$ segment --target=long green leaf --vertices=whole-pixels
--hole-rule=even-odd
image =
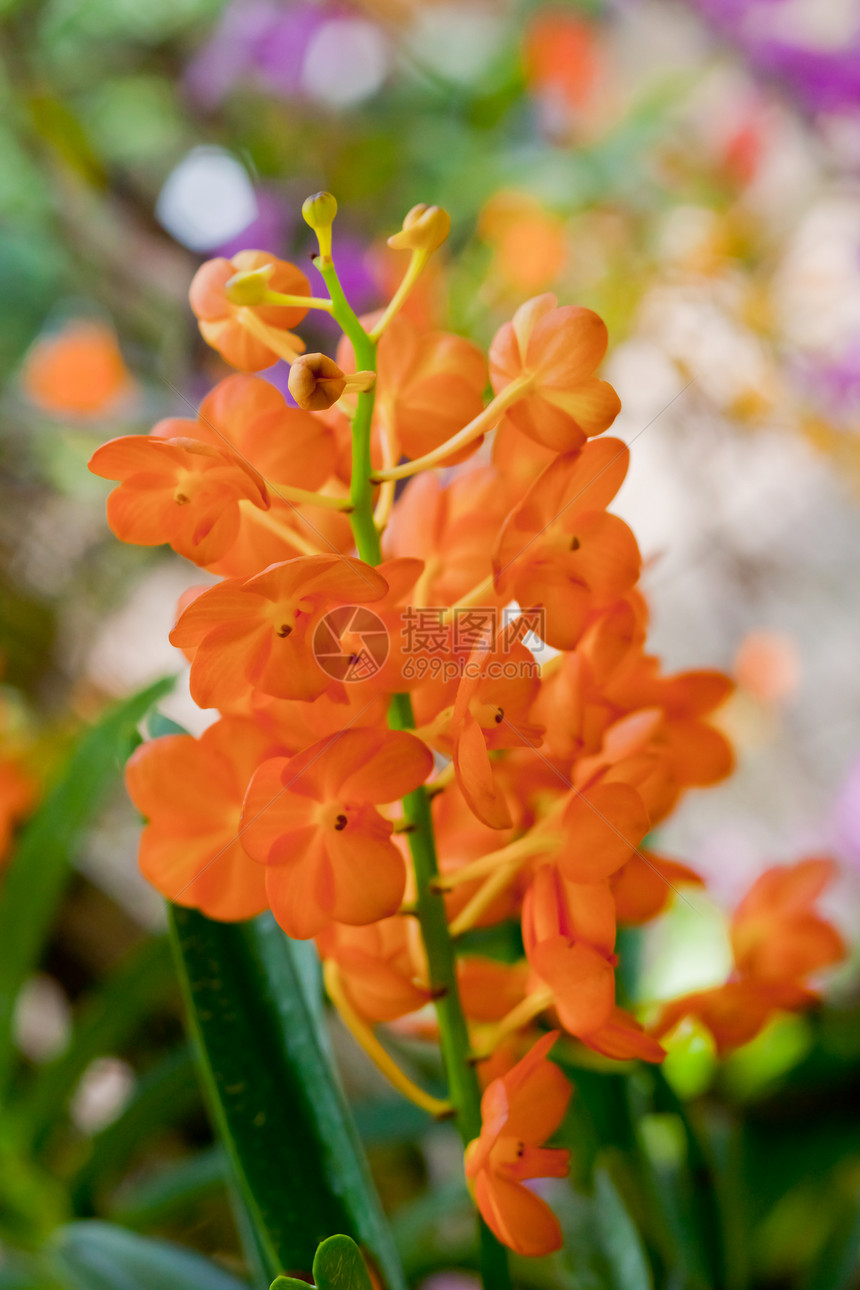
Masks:
[[[58,1110],[67,1102],[85,1069],[96,1057],[116,1050],[139,1026],[142,1019],[175,988],[175,970],[166,937],[149,939],[130,953],[103,985],[88,998],[75,1025],[69,1045],[56,1059],[42,1068],[30,1088],[19,1115],[38,1151],[56,1119]]]
[[[246,1285],[205,1258],[166,1241],[143,1237],[107,1223],[86,1220],[59,1229],[53,1243],[53,1263],[63,1280],[76,1290],[248,1290]]]
[[[221,1146],[212,1146],[186,1158],[181,1163],[162,1169],[155,1175],[124,1189],[121,1202],[112,1206],[109,1212],[110,1218],[124,1227],[145,1230],[170,1218],[175,1222],[182,1212],[203,1198],[224,1192],[228,1177],[228,1166]]]
[[[172,908],[171,921],[191,1027],[199,1045],[203,1080],[215,1122],[231,1160],[243,1198],[268,1251],[271,1273],[309,1273],[318,1243],[334,1233],[350,1234],[377,1265],[388,1290],[404,1290],[403,1277],[349,1111],[319,1039],[292,946],[268,914],[247,924],[219,924],[190,909]]]
[[[23,833],[0,891],[0,1091],[6,1088],[13,1064],[12,1020],[19,991],[36,966],[71,871],[71,864],[86,828],[116,782],[138,738],[136,727],[153,703],[172,689],[173,677],[155,683],[112,709],[81,735],[59,777]]]

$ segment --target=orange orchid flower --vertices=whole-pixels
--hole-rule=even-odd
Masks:
[[[586,1036],[608,1023],[615,1004],[612,944],[615,934],[614,904],[607,884],[573,884],[565,882],[551,865],[538,867],[534,881],[525,898],[523,912],[523,935],[528,960],[542,983],[551,991],[554,1007],[565,1029],[572,1035]]]
[[[56,335],[46,335],[37,339],[26,357],[22,373],[22,386],[32,402],[52,414],[90,417],[106,415],[136,388],[121,354],[113,328],[103,322],[78,319],[68,322]]]
[[[463,337],[440,331],[423,332],[408,318],[399,314],[390,322],[378,345],[378,374],[374,418],[380,433],[388,437],[395,460],[401,453],[411,458],[417,458],[438,447],[483,410],[483,393],[487,383],[487,362],[478,346]],[[356,370],[350,342],[344,336],[338,348],[337,363],[346,373]],[[480,443],[479,439],[446,461],[446,465],[461,461],[475,451]]]
[[[230,449],[245,462],[253,462],[266,482],[270,509],[265,513],[246,502],[240,504],[238,528],[232,545],[207,567],[226,578],[248,576],[295,553],[289,538],[291,532],[326,549],[347,552],[353,547],[350,528],[346,515],[296,504],[287,495],[292,486],[316,492],[331,479],[336,468],[336,444],[332,427],[319,416],[288,406],[282,394],[270,382],[253,376],[236,374],[220,382],[202,402],[196,420],[171,418],[157,424],[151,433],[156,437],[189,436],[223,449]],[[334,494],[344,491],[338,483],[334,485]]]
[[[377,570],[352,557],[320,555],[298,557],[272,566],[251,578],[228,579],[199,593],[182,611],[170,635],[171,643],[193,654],[190,678],[191,694],[200,707],[219,706],[240,700],[250,688],[284,699],[313,699],[338,684],[313,656],[313,632],[321,618],[338,605],[367,603],[383,598],[389,586]]]
[[[131,435],[111,440],[96,450],[89,462],[89,470],[100,477],[122,481],[107,500],[107,518],[113,533],[128,543],[142,545],[169,543],[177,553],[200,565],[212,564],[235,543],[240,524],[240,504],[244,501],[261,510],[268,510],[270,503],[265,483],[257,471],[228,450],[193,439]]]
[[[557,649],[570,650],[576,646],[594,610],[608,607],[631,589],[639,577],[641,559],[636,541],[625,522],[605,510],[623,481],[627,470],[628,450],[619,440],[607,439],[588,444],[582,451],[563,454],[544,470],[505,521],[492,558],[496,591],[516,599],[523,609],[545,609],[544,639]]]
[[[595,312],[581,307],[559,306],[555,295],[547,293],[527,301],[497,333],[490,350],[490,374],[494,391],[499,394],[512,382],[528,376],[532,381],[524,397],[507,410],[508,419],[521,431],[539,443],[563,454],[581,448],[587,439],[608,429],[620,411],[621,404],[613,387],[593,375],[604,356],[609,342],[606,326]]]
[[[548,1254],[562,1247],[562,1236],[558,1221],[549,1206],[523,1183],[537,1177],[565,1177],[569,1170],[569,1151],[541,1146],[563,1121],[571,1093],[570,1083],[546,1056],[558,1037],[557,1030],[542,1037],[522,1060],[503,1076],[492,1081],[485,1090],[481,1102],[482,1132],[466,1149],[465,1170],[482,1217],[500,1241],[519,1254],[534,1257]]]
[[[539,688],[537,667],[530,652],[520,643],[505,644],[501,639],[493,648],[479,646],[470,655],[452,707],[437,719],[433,741],[442,750],[451,752],[461,793],[476,817],[491,828],[502,829],[511,827],[512,819],[503,792],[495,782],[489,751],[523,745],[533,748],[540,744],[543,730],[529,722],[529,710]]]
[[[466,954],[458,960],[458,981],[462,1005],[466,1016],[470,1022],[481,1023],[499,1022],[526,996],[530,971],[526,962],[508,963],[473,954]]]
[[[421,603],[434,606],[450,606],[487,579],[491,571],[489,553],[511,504],[494,470],[483,467],[471,467],[457,474],[450,484],[443,486],[435,475],[426,473],[411,479],[395,505],[383,539],[383,550],[386,556],[420,556],[425,562]],[[490,592],[483,601],[484,606],[499,604],[500,597]]]
[[[563,655],[554,671],[545,679],[535,705],[534,716],[546,726],[544,749],[563,760],[572,761],[581,756],[598,752],[607,728],[624,713],[624,709],[607,692],[614,675],[631,667],[645,636],[636,608],[630,599],[624,599],[602,612],[589,624],[575,649]]]
[[[170,901],[199,909],[210,918],[226,921],[243,920],[267,909],[264,873],[249,858],[239,842],[241,810],[247,784],[257,766],[280,749],[270,735],[249,719],[225,717],[208,728],[198,740],[190,735],[170,735],[142,744],[133,754],[126,767],[126,785],[133,802],[148,820],[141,839],[139,861],[142,874]]]
[[[426,983],[426,966],[417,925],[413,920],[399,915],[360,926],[333,923],[325,927],[315,938],[321,958],[337,963],[343,988],[352,1007],[370,1023],[394,1021],[423,1007],[432,997]]]
[[[626,710],[643,707],[661,707],[666,721],[659,737],[679,784],[686,786],[707,786],[718,782],[730,774],[734,764],[732,749],[726,737],[706,720],[731,694],[734,687],[729,677],[711,668],[679,673],[672,676],[660,676],[659,659],[643,655],[636,664],[608,679],[606,687],[607,697]]]
[[[307,312],[307,308],[279,305],[238,306],[231,303],[226,294],[226,284],[236,274],[260,269],[271,264],[274,268],[267,284],[271,290],[289,295],[310,296],[310,285],[305,275],[294,265],[263,251],[243,249],[230,260],[220,257],[207,261],[197,270],[189,289],[190,304],[198,320],[201,334],[206,342],[219,352],[226,361],[241,371],[250,372],[261,370],[274,364],[280,355],[264,340],[240,321],[244,311],[268,326],[287,331],[298,324]],[[297,337],[290,337],[294,348],[303,348]]]
[[[298,940],[316,936],[333,922],[364,926],[395,914],[403,898],[406,877],[403,853],[391,842],[392,824],[375,809],[377,804],[396,801],[418,787],[432,771],[433,758],[426,746],[411,733],[363,727],[345,730],[314,744],[293,758],[277,758],[263,764],[251,779],[244,805],[241,840],[248,854],[265,867],[266,890],[272,911],[285,932]]]

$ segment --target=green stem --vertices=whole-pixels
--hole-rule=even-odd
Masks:
[[[371,428],[375,396],[375,382],[373,388],[357,395],[357,407],[352,426],[353,455],[350,500],[352,507],[350,517],[359,557],[370,564],[378,565],[382,558],[380,540],[373,516],[373,486],[371,482]],[[349,304],[338,279],[334,264],[330,258],[319,257],[316,263],[329,291],[333,306],[334,317],[353,346],[356,370],[376,372],[376,344],[370,338]]]
[[[439,872],[430,800],[423,785],[404,799],[404,816],[413,828],[408,835],[417,888],[416,907],[427,958],[430,982],[434,990],[442,1053],[458,1130],[465,1145],[481,1134],[480,1090],[474,1066],[469,1062],[470,1042],[458,988],[455,950],[449,931],[443,896],[432,889]],[[353,447],[350,518],[359,558],[376,566],[382,561],[379,533],[374,522],[370,446],[375,387],[358,395],[353,427]],[[368,335],[344,295],[332,260],[321,256],[316,262],[333,302],[333,314],[353,347],[357,370],[376,371],[376,342]],[[480,1233],[482,1278],[488,1290],[510,1290],[507,1253],[481,1220]],[[412,702],[408,693],[393,694],[389,710],[389,724],[393,729],[412,730],[415,726]]]

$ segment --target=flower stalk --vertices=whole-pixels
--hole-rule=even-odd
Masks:
[[[440,877],[430,800],[423,785],[403,798],[403,809],[416,886],[415,911],[419,921],[428,965],[429,981],[440,1032],[440,1043],[455,1123],[465,1146],[481,1133],[481,1096],[475,1068],[469,1059],[470,1040],[457,982],[456,952],[448,924],[444,898],[434,887]],[[371,459],[371,429],[376,387],[359,393],[352,428],[351,523],[359,557],[371,566],[382,563],[380,533],[374,518],[374,488]],[[320,256],[315,262],[332,299],[334,316],[352,345],[357,368],[376,372],[376,342],[365,330],[343,292],[332,257]],[[508,1290],[510,1283],[506,1252],[480,1219],[482,1274],[487,1290]],[[390,701],[388,725],[395,730],[415,730],[415,719],[409,693],[396,693]]]

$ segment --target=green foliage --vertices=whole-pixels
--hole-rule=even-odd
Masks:
[[[204,1258],[165,1241],[142,1237],[110,1224],[92,1221],[76,1223],[60,1229],[52,1243],[49,1260],[65,1290],[247,1290],[245,1284]]]
[[[328,1238],[319,1245],[313,1261],[314,1284],[318,1290],[373,1290],[366,1264],[359,1248],[352,1239],[344,1235],[335,1235]],[[293,1290],[297,1287],[306,1287],[308,1283],[289,1276],[278,1276],[269,1290]]]
[[[4,947],[0,962],[0,1089],[9,1081],[13,1057],[12,1040],[12,1013],[21,987],[37,965],[43,945],[72,870],[72,864],[86,828],[121,776],[122,767],[139,739],[137,726],[152,705],[172,689],[173,677],[159,681],[109,710],[101,720],[83,733],[43,803],[23,832],[13,862],[5,874],[0,899],[0,943]]]
[[[372,1254],[392,1290],[404,1284],[349,1112],[320,1042],[293,946],[268,915],[243,925],[217,923],[190,909],[172,908],[171,923],[190,1024],[198,1042],[203,1079],[213,1118],[226,1148],[243,1202],[259,1233],[273,1276],[280,1268],[310,1269],[318,1243],[334,1228],[348,1228]]]

